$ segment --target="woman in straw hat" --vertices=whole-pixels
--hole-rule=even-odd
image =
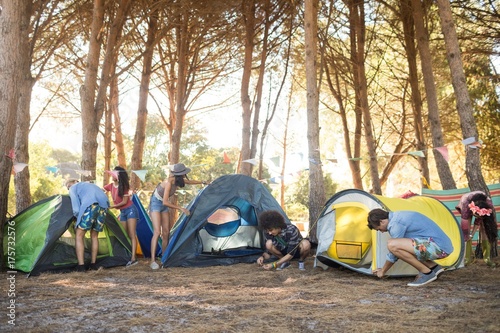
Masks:
[[[170,236],[170,231],[173,225],[169,217],[168,209],[176,209],[187,215],[191,213],[185,208],[171,203],[170,199],[175,193],[178,188],[182,188],[187,184],[193,185],[200,184],[206,184],[208,183],[196,180],[190,180],[186,175],[192,170],[181,163],[177,163],[171,168],[169,177],[157,185],[156,189],[154,190],[150,200],[149,212],[153,226],[153,236],[151,240],[151,260],[150,267],[157,270],[160,266],[155,262],[155,257],[158,241],[161,233],[162,241],[162,254],[165,250]]]

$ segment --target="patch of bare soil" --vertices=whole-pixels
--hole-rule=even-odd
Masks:
[[[129,268],[121,267],[83,273],[48,274],[27,278],[20,272],[15,277],[15,326],[9,325],[6,275],[2,274],[2,286],[0,332],[263,332],[500,332],[500,268],[490,269],[481,260],[465,268],[442,273],[437,281],[422,287],[409,287],[405,285],[413,278],[398,278],[380,279],[339,268],[313,268],[314,259],[310,257],[306,264],[306,271],[299,271],[296,261],[284,271],[266,271],[253,264],[243,264],[202,268],[170,268],[151,271],[147,259],[141,259],[138,265]],[[500,266],[499,257],[493,259]]]

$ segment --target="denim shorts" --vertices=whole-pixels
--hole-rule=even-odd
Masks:
[[[103,227],[107,213],[107,209],[101,207],[96,203],[94,203],[85,210],[83,214],[79,223],[75,227],[79,228],[86,231],[92,229],[100,233],[103,229]]]
[[[135,205],[132,205],[127,208],[120,210],[120,221],[125,222],[129,219],[137,219],[139,218],[137,209]]]
[[[428,238],[418,238],[412,239],[412,243],[414,247],[414,252],[416,256],[419,261],[423,261],[441,259],[447,257],[449,254],[444,251],[433,241],[432,237]]]
[[[168,211],[168,207],[164,205],[163,206],[163,201],[158,199],[155,195],[152,195],[150,201],[149,211],[152,212],[159,212],[161,213],[166,212]]]

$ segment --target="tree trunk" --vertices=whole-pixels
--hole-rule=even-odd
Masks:
[[[327,69],[326,76],[330,91],[337,102],[343,130],[344,145],[346,150],[346,154],[351,172],[353,187],[357,189],[363,190],[363,185],[362,181],[360,163],[359,159],[353,157],[360,157],[362,116],[359,112],[355,112],[355,119],[353,141],[353,147],[351,147],[351,139],[350,134],[351,132],[343,99],[340,93],[341,92],[339,74],[335,68],[335,73],[331,73]],[[359,111],[359,108],[355,109]]]
[[[351,44],[351,49],[354,68],[355,85],[358,105],[360,112],[363,116],[363,120],[365,136],[369,157],[369,163],[372,187],[371,191],[376,194],[382,194],[381,186],[379,177],[377,153],[375,141],[373,134],[371,118],[368,100],[368,90],[365,69],[365,29],[364,2],[359,0],[349,1],[351,33]]]
[[[421,64],[428,107],[428,113],[429,121],[432,137],[433,148],[444,147],[444,140],[439,115],[438,101],[432,65],[432,61],[427,30],[424,25],[424,15],[421,0],[411,0],[413,14],[417,39],[418,41],[418,48],[421,60]],[[436,166],[441,184],[443,189],[456,189],[456,184],[453,178],[451,171],[447,162],[437,149],[433,149]]]
[[[100,119],[95,112],[94,108],[95,100],[95,93],[97,86],[97,75],[99,64],[99,57],[102,39],[102,31],[104,19],[104,0],[94,0],[93,14],[89,44],[89,49],[85,71],[84,83],[80,90],[81,101],[82,145],[82,169],[87,170],[94,169],[94,173],[87,179],[95,179],[95,172],[96,158],[95,153],[97,150],[97,136]]]
[[[462,62],[461,55],[449,0],[437,0],[439,10],[439,14],[446,47],[446,53],[450,69],[452,79],[452,83],[455,93],[457,101],[457,108],[460,119],[462,134],[464,139],[471,137],[478,139],[478,134],[475,120],[473,114],[473,110],[468,90]],[[466,146],[466,174],[468,181],[469,187],[472,191],[479,190],[489,194],[489,190],[482,175],[479,150]]]
[[[87,98],[91,97],[95,102],[91,107],[88,103],[82,104],[82,168],[92,173],[85,178],[89,180],[95,179],[96,175],[97,139],[100,123],[104,110],[107,97],[107,93],[111,78],[112,67],[115,63],[118,41],[124,23],[131,4],[131,0],[124,0],[120,2],[115,18],[112,21],[111,27],[107,39],[107,43],[100,78],[99,86],[96,97],[94,94],[96,85],[87,81],[87,74],[85,80],[85,95]],[[94,13],[89,51],[89,60],[87,70],[90,66],[93,73],[95,65],[95,74],[97,74],[97,67],[99,56],[100,45],[92,45],[100,42],[96,39],[100,32],[102,26],[104,15],[103,0],[95,0],[94,5]],[[92,72],[89,79],[94,79]],[[94,91],[88,88],[94,86]],[[96,32],[94,28],[100,28]],[[97,55],[93,54],[97,51]]]
[[[317,243],[316,224],[315,222],[321,212],[325,202],[325,194],[323,176],[321,163],[319,135],[320,130],[319,123],[319,93],[317,83],[317,63],[316,59],[318,39],[318,28],[317,24],[318,16],[318,0],[305,0],[304,20],[305,30],[305,58],[307,97],[307,133],[309,156],[309,224],[311,229],[309,231],[311,242]]]
[[[404,45],[406,52],[409,70],[409,81],[411,88],[412,106],[414,122],[414,128],[417,150],[427,152],[427,146],[425,142],[422,112],[422,99],[419,87],[417,63],[417,52],[415,42],[415,35],[414,22],[412,14],[411,0],[405,0],[401,2],[401,20],[403,25],[404,35]],[[421,187],[427,187],[426,185],[430,180],[430,173],[429,171],[427,155],[424,157],[416,157],[420,166],[421,174],[428,181],[424,183],[421,179]]]
[[[156,44],[156,37],[158,25],[158,15],[156,11],[154,11],[149,18],[148,31],[147,39],[143,56],[143,66],[141,78],[137,116],[137,120],[134,141],[131,163],[131,170],[138,170],[142,169],[142,161],[146,136],[146,129],[148,114],[147,106],[149,94],[149,88],[152,70],[152,61],[154,52],[154,48]],[[140,180],[138,176],[132,173],[130,178],[132,189],[140,188]]]
[[[265,0],[265,8],[264,33],[262,38],[261,59],[259,69],[259,74],[257,82],[256,91],[256,98],[254,111],[253,118],[253,122],[251,139],[250,158],[255,158],[257,150],[257,145],[259,134],[259,127],[260,113],[262,105],[263,84],[266,66],[266,62],[268,54],[268,42],[270,22],[270,9],[270,5],[269,0]]]
[[[15,142],[16,162],[29,164],[30,159],[29,150],[30,105],[32,90],[35,81],[31,74],[31,50],[30,39],[26,37],[21,39],[21,54],[24,56],[20,58],[19,64],[21,72],[21,80],[19,83],[19,96],[16,126]],[[28,166],[21,172],[16,174],[14,178],[16,198],[16,214],[27,208],[32,204],[32,200],[30,188],[30,170]],[[32,6],[31,1],[23,12],[21,24],[21,32],[24,36],[28,36]]]
[[[118,165],[127,170],[127,160],[126,156],[121,123],[121,119],[119,109],[119,95],[118,78],[113,75],[113,77],[111,81],[110,88],[109,109],[113,116],[114,140]]]
[[[169,158],[169,162],[172,164],[178,163],[180,158],[180,146],[182,134],[182,130],[186,113],[185,107],[186,103],[187,77],[189,58],[189,31],[188,33],[189,13],[184,7],[178,15],[179,23],[177,31],[178,48],[177,87],[175,99],[175,115],[173,125],[171,147]]]
[[[28,35],[29,35],[28,26],[24,24],[26,15],[30,13],[31,0],[20,0],[18,1],[4,1],[0,3],[1,8],[0,19],[0,129],[0,150],[1,154],[0,159],[0,270],[3,270],[5,260],[8,269],[15,258],[10,256],[4,259],[4,252],[3,235],[5,230],[9,231],[9,225],[5,224],[7,215],[8,205],[8,197],[10,179],[13,161],[6,156],[10,151],[14,149],[17,114],[19,109],[18,102],[20,95],[19,88],[24,74],[22,69],[23,57],[29,57],[29,53],[23,53],[23,48],[22,43],[29,40]],[[7,248],[15,248],[9,242]]]
[[[252,113],[250,95],[250,91],[249,91],[252,67],[253,62],[252,61],[253,56],[255,27],[255,0],[242,0],[243,15],[245,30],[245,51],[243,66],[243,71],[240,95],[241,93],[242,113],[242,143],[240,160],[243,161],[251,158],[251,119]],[[240,173],[249,176],[252,174],[252,164],[248,163],[240,163]]]

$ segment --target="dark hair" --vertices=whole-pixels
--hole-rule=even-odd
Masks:
[[[386,211],[382,209],[377,208],[370,211],[367,218],[368,222],[368,228],[372,230],[373,229],[380,226],[380,224],[381,220],[388,219],[389,213]]]
[[[184,178],[188,179],[187,176],[188,175],[175,175],[175,183],[174,181],[175,186],[183,188],[184,186],[185,188],[185,182]]]
[[[471,202],[473,202],[477,207],[482,208],[491,209],[492,213],[490,215],[478,216],[474,215],[476,220],[481,221],[486,235],[490,242],[495,242],[498,236],[497,229],[497,224],[495,216],[496,212],[494,206],[489,204],[486,200],[488,200],[486,196],[481,194],[473,195]]]
[[[119,166],[116,166],[113,170],[117,171],[118,177],[118,194],[121,198],[122,197],[129,192],[130,187],[128,174],[125,169]]]
[[[270,211],[265,211],[260,214],[259,217],[259,223],[260,227],[264,230],[268,230],[277,228],[284,229],[287,227],[284,216],[279,212],[275,210],[268,210]]]

